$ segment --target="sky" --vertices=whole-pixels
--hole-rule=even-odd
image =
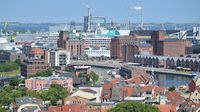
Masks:
[[[47,22],[56,23],[66,23],[72,21],[83,22],[83,16],[87,15],[87,11],[86,4],[91,8],[92,15],[97,16],[105,16],[110,23],[110,21],[119,22],[128,22],[128,21],[136,23],[140,22],[140,12],[136,10],[130,10],[130,7],[137,6],[141,6],[143,9],[143,14],[144,22],[147,23],[151,22],[158,23],[164,22],[183,23],[200,23],[200,0],[0,0],[0,22],[12,22],[35,23]]]

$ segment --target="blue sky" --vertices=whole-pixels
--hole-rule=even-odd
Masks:
[[[79,22],[83,22],[83,16],[87,14],[87,10],[83,4],[87,4],[91,7],[91,11],[92,15],[99,16],[107,16],[108,21],[123,22],[129,21],[134,22],[140,22],[139,12],[137,11],[130,10],[129,7],[136,6],[142,6],[144,10],[144,22],[166,22],[187,23],[191,23],[196,22],[200,23],[200,0],[0,0],[0,21],[27,22],[33,22],[37,23],[42,22],[54,22],[58,23],[65,22],[63,23],[69,22],[73,20]]]

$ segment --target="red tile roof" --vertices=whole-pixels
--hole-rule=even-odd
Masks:
[[[102,92],[101,97],[105,99],[110,99],[111,98],[112,84],[110,83],[104,83],[102,90]]]
[[[159,94],[165,94],[167,90],[166,87],[156,86],[155,87],[155,92]]]
[[[40,48],[32,48],[30,52],[31,53],[29,54],[40,55],[44,54],[44,50]]]
[[[71,105],[56,106],[52,106],[48,107],[48,110],[43,110],[38,112],[87,112],[87,108],[86,105],[75,105],[71,104]]]
[[[154,86],[145,86],[143,87],[142,88],[142,92],[148,91],[152,91],[154,88]]]
[[[174,91],[172,92],[167,92],[167,98],[170,102],[171,105],[175,105],[178,106],[185,101],[184,97],[182,97],[180,93]]]
[[[126,93],[126,97],[129,96],[131,96],[132,95],[134,91],[134,87],[130,86],[125,86],[121,89],[125,92],[123,93]]]
[[[121,78],[114,78],[116,79],[112,79],[110,82],[111,84],[115,84],[121,81]]]
[[[176,112],[176,107],[175,106],[167,105],[163,105],[165,104],[161,105],[156,105],[156,107],[158,107],[160,111],[161,112]]]

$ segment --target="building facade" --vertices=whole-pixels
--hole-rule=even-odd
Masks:
[[[110,50],[104,47],[101,47],[96,49],[94,48],[89,48],[85,50],[85,53],[89,58],[94,57],[99,57],[103,56],[106,57],[110,57]]]
[[[123,56],[123,61],[128,62],[132,62],[134,60],[133,56],[138,54],[145,55],[152,55],[153,53],[153,49],[152,45],[151,45],[147,43],[142,43],[136,42],[138,43],[130,44],[123,45],[123,51],[122,49],[123,54],[122,52]]]
[[[59,38],[57,42],[58,47],[63,48],[69,52],[70,52],[71,56],[73,57],[77,57],[85,55],[85,40],[78,36],[75,35],[77,34],[70,34],[66,31],[61,31],[59,35]]]
[[[60,77],[52,76],[50,77],[36,77],[28,79],[25,80],[25,87],[30,90],[44,90],[50,88],[51,84],[56,84],[60,85],[69,90],[69,92],[71,92],[73,88],[73,80],[72,78],[64,77]]]
[[[123,57],[123,45],[125,45],[129,43],[129,44],[133,43],[131,44],[135,43],[135,39],[134,36],[118,36],[120,37],[115,37],[111,39],[110,50],[111,55],[110,53],[110,55],[112,59],[122,59]]]
[[[36,74],[36,73],[41,71],[46,70],[49,68],[49,64],[44,61],[46,60],[40,59],[27,59],[29,60],[24,60],[21,65],[21,75],[27,77],[29,77]]]
[[[176,69],[178,67],[185,68],[186,70],[186,68],[192,71],[200,71],[200,65],[199,67],[200,61],[200,59],[199,58],[195,58],[179,57],[162,56],[148,55],[134,55],[134,61],[132,62],[137,63],[138,63],[142,66],[149,67],[161,68],[172,69]]]
[[[49,62],[51,66],[68,66],[66,65],[70,64],[70,53],[67,51],[63,49],[55,49],[57,50],[53,50],[49,51]]]
[[[169,56],[175,56],[180,57],[178,56],[186,55],[187,53],[187,48],[192,46],[192,42],[189,40],[180,39],[176,38],[169,38],[166,33],[165,31],[154,31],[153,33],[152,31],[151,39],[151,43],[153,47],[153,53],[154,55]]]
[[[85,40],[85,46],[86,48],[93,47],[100,47],[104,46],[110,48],[110,46],[111,38],[109,37],[101,36],[97,36],[93,35],[93,37],[86,37],[82,38]]]
[[[13,51],[0,51],[0,62],[11,61],[16,61],[14,60],[18,59],[22,62],[26,57],[26,55],[22,53]]]

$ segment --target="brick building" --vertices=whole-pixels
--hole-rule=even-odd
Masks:
[[[123,61],[130,62],[132,62],[134,60],[133,56],[137,54],[148,55],[152,55],[153,53],[153,49],[152,45],[151,45],[147,43],[141,43],[140,42],[133,44],[129,44],[123,45],[122,55],[123,57]]]
[[[22,63],[20,69],[21,67],[21,75],[26,77],[30,77],[31,75],[35,75],[36,73],[41,71],[46,70],[49,68],[49,64],[44,61],[46,60],[40,59],[27,59],[29,60],[24,60]]]
[[[157,47],[161,49],[158,49],[157,55],[170,56],[183,56],[187,54],[187,50],[186,49],[187,47],[191,47],[192,45],[191,41],[190,40],[176,39],[168,38],[170,39],[166,39],[162,41],[160,41],[156,44],[158,45]]]
[[[70,53],[72,57],[76,57],[83,56],[85,53],[85,43],[84,39],[83,39],[80,37],[76,36],[76,34],[70,34],[66,31],[61,31],[59,35],[59,38],[57,42],[58,47],[66,49],[69,53],[70,51]]]
[[[200,61],[200,59],[198,58],[181,57],[176,57],[164,56],[148,55],[134,55],[134,61],[132,62],[136,63],[140,63],[141,66],[150,67],[161,68],[172,69],[176,69],[178,67],[184,68],[190,70],[194,71],[198,71],[199,73],[200,69],[200,65],[199,67]]]
[[[52,85],[50,84],[56,84],[60,85],[69,90],[69,92],[71,92],[73,88],[73,80],[72,78],[62,77],[50,76],[52,77],[36,77],[28,79],[25,80],[25,87],[30,90],[39,90],[37,91],[47,89]]]
[[[151,42],[153,46],[153,53],[154,55],[169,56],[179,56],[177,57],[184,55],[188,54],[187,53],[187,48],[192,46],[192,42],[189,40],[180,39],[174,38],[168,38],[168,37],[165,31],[156,31],[152,32],[151,38]]]
[[[34,47],[30,49],[29,56],[30,58],[39,59],[44,58],[44,50],[40,48]]]
[[[26,55],[25,54],[13,51],[0,51],[0,62],[11,61],[16,61],[14,60],[18,59],[22,62],[26,57]]]
[[[111,39],[110,50],[111,54],[111,58],[114,59],[123,59],[123,45],[129,44],[133,43],[132,44],[136,41],[135,40],[134,36],[118,36],[120,37],[115,37]]]

